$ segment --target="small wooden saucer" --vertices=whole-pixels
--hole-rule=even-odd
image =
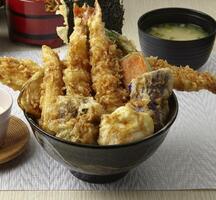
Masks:
[[[25,123],[21,120],[14,116],[11,116],[10,119],[6,137],[3,146],[0,147],[0,164],[2,164],[9,161],[13,159],[22,153],[25,149],[27,143],[29,139],[29,130]]]

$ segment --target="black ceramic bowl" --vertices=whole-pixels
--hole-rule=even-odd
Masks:
[[[165,138],[168,132],[170,127],[175,120],[178,112],[178,103],[174,92],[170,97],[169,101],[170,111],[167,121],[166,125],[160,130],[153,135],[141,141],[133,143],[122,145],[99,146],[93,145],[87,145],[69,142],[56,137],[49,134],[42,130],[38,125],[31,117],[26,114],[25,115],[33,130],[33,132],[37,140],[42,147],[49,155],[62,164],[69,168],[69,169],[73,175],[82,180],[94,183],[104,183],[114,181],[124,176],[128,171],[137,166],[151,156],[161,144]]]
[[[192,68],[197,69],[203,65],[208,59],[213,47],[215,38],[216,30],[216,23],[214,19],[208,15],[199,11],[194,10],[190,9],[180,8],[163,8],[148,12],[141,16],[138,21],[139,38],[142,51],[143,51],[146,56],[157,56],[160,58],[165,59],[171,64],[178,65],[190,65]],[[208,36],[204,38],[194,40],[186,41],[175,41],[158,38],[151,35],[146,32],[147,29],[154,25],[162,23],[190,23],[195,24],[201,26],[204,30],[208,32]]]

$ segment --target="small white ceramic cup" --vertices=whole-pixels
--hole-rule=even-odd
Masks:
[[[4,140],[6,136],[9,120],[10,115],[11,111],[12,103],[13,105],[13,100],[10,94],[7,92],[1,89],[0,90],[0,105],[2,112],[0,110],[0,145],[1,147],[4,143]]]

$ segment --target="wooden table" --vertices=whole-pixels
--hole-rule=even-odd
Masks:
[[[42,200],[40,199],[49,200],[55,200],[60,199],[64,200],[73,199],[97,200],[119,199],[117,200],[125,199],[129,200],[130,199],[167,200],[182,200],[186,199],[195,200],[203,199],[207,200],[212,199],[216,199],[216,191],[202,190],[190,190],[186,191],[120,191],[107,192],[103,191],[99,192],[95,191],[4,191],[0,192],[0,199],[5,200],[20,200],[31,199]],[[140,15],[150,10],[163,7],[184,7],[196,9],[207,13],[216,18],[216,0],[149,0],[124,0],[125,8],[125,23],[123,31],[125,35],[132,39],[137,46],[139,46],[138,36],[137,31],[137,21]],[[18,51],[26,50],[39,47],[34,47],[21,44],[13,44],[8,40],[7,35],[6,25],[2,24],[2,20],[0,20],[0,38],[0,47],[0,51],[4,51],[1,46],[7,46],[7,50],[11,48]],[[215,51],[215,45],[214,48]]]

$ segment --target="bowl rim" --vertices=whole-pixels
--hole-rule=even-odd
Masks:
[[[62,139],[50,134],[39,127],[35,121],[25,112],[24,111],[24,115],[27,120],[30,124],[31,125],[33,125],[35,129],[39,131],[40,135],[41,133],[50,138],[62,143],[71,145],[76,146],[82,148],[101,149],[108,149],[121,148],[136,145],[149,140],[158,136],[164,133],[164,131],[170,127],[174,122],[177,116],[179,108],[179,106],[177,98],[173,90],[170,96],[170,97],[172,96],[174,100],[176,107],[173,114],[170,119],[166,124],[165,126],[164,126],[159,130],[155,133],[147,137],[142,140],[134,142],[123,144],[105,145],[84,144],[72,142]],[[34,134],[34,129],[33,132]]]
[[[8,101],[8,105],[7,106],[1,114],[0,112],[0,117],[2,117],[8,114],[9,112],[10,114],[10,111],[13,105],[13,100],[12,96],[9,92],[5,90],[0,88],[0,94],[5,95],[7,97]],[[2,107],[1,104],[0,106]]]
[[[203,41],[211,37],[216,35],[216,21],[213,17],[206,13],[199,10],[189,8],[179,7],[166,7],[164,8],[154,9],[147,12],[140,16],[137,23],[139,31],[143,31],[141,32],[151,38],[169,43],[189,43],[194,42]],[[178,10],[179,11],[188,11],[193,13],[196,14],[202,15],[206,20],[208,17],[208,21],[210,19],[215,24],[214,31],[210,32],[207,36],[202,38],[190,40],[172,40],[160,38],[152,35],[146,32],[146,30],[142,29],[141,26],[144,16],[145,17],[150,14],[166,10],[169,12],[170,11]],[[188,15],[187,13],[186,15]],[[194,16],[196,16],[195,14]]]

